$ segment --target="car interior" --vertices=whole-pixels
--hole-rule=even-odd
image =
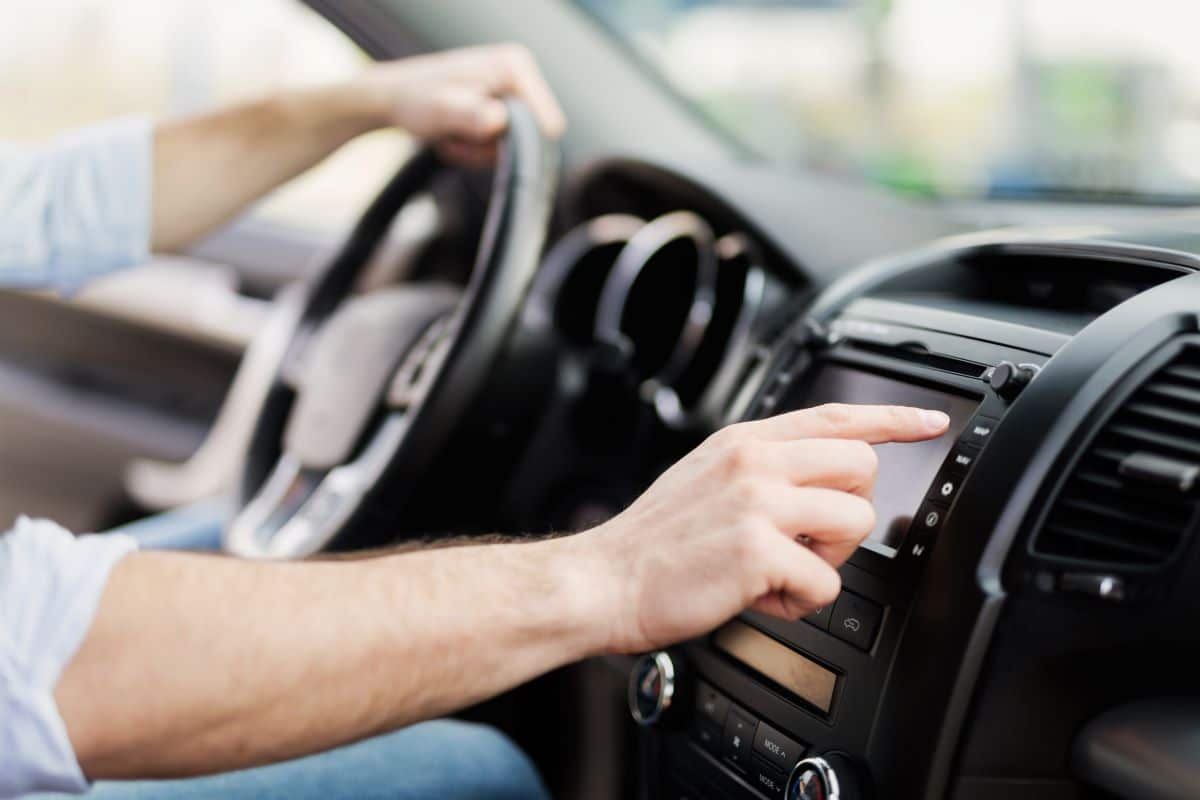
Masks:
[[[939,2],[618,3],[527,0],[519,14],[505,3],[306,0],[301,12],[378,60],[493,41],[519,41],[534,51],[571,124],[563,142],[548,142],[516,101],[496,168],[483,174],[447,167],[421,146],[371,162],[378,189],[364,206],[338,209],[347,225],[318,229],[266,223],[251,213],[179,257],[165,258],[72,297],[0,290],[0,512],[47,515],[77,530],[98,530],[225,493],[233,500],[223,548],[238,558],[296,558],[461,535],[540,535],[585,530],[622,510],[671,464],[722,426],[825,403],[894,403],[940,409],[952,419],[949,434],[921,445],[880,445],[875,530],[842,568],[838,600],[793,623],[749,611],[707,635],[660,652],[575,663],[462,713],[504,729],[535,761],[554,797],[736,800],[756,798],[1200,798],[1200,546],[1200,199],[1200,145],[1189,175],[1140,177],[1128,130],[1114,178],[1083,139],[1060,175],[1052,146],[1034,141],[1024,172],[1009,158],[978,194],[915,185],[911,165],[853,172],[812,133],[805,136],[812,158],[779,158],[769,128],[801,125],[760,97],[705,106],[688,93],[705,75],[677,75],[655,62],[656,47],[674,53],[758,30],[767,46],[850,19],[898,51],[890,14]],[[1131,119],[1160,72],[1106,65],[1101,76]],[[1026,42],[1018,84],[1066,80]],[[634,29],[673,25],[667,37],[648,48]],[[1178,7],[1153,1],[1122,13],[1134,20]],[[932,51],[953,31],[931,27],[914,35]],[[816,87],[839,78],[818,68],[790,79]],[[1049,110],[1017,92],[1007,114]],[[852,123],[887,133],[884,120],[865,112]],[[865,82],[887,73],[864,55]]]

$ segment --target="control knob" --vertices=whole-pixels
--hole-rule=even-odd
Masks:
[[[1007,361],[1002,361],[988,372],[988,381],[993,390],[1003,398],[1011,402],[1037,374],[1039,370],[1038,366],[1033,364],[1017,364]]]
[[[630,713],[637,724],[645,726],[669,723],[680,718],[685,702],[683,697],[681,667],[683,661],[668,651],[660,650],[640,656],[636,661],[630,674],[627,697]]]
[[[869,800],[869,783],[862,777],[863,771],[850,757],[840,753],[828,753],[822,756],[806,758],[797,763],[790,774],[785,793],[786,800]]]

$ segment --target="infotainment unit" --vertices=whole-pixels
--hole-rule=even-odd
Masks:
[[[893,559],[902,545],[910,524],[946,457],[978,406],[978,401],[834,364],[825,364],[782,400],[781,410],[804,408],[834,402],[845,403],[899,405],[944,411],[951,419],[947,434],[928,442],[878,445],[879,469],[873,497],[877,518],[876,527],[861,546]]]
[[[840,785],[843,800],[865,798],[868,784],[903,785],[903,776],[889,759],[903,761],[908,729],[929,731],[924,700],[933,689],[895,681],[894,662],[902,654],[920,668],[931,638],[905,652],[902,645],[914,629],[935,640],[952,599],[943,592],[949,562],[982,531],[961,519],[972,511],[962,500],[985,491],[976,470],[1021,388],[1035,378],[1049,354],[1008,344],[1009,328],[990,329],[978,320],[955,314],[934,319],[885,318],[878,303],[862,321],[844,314],[828,326],[800,323],[775,350],[733,418],[756,419],[828,403],[913,406],[944,411],[951,419],[948,431],[931,442],[876,444],[879,468],[872,499],[878,520],[873,532],[839,569],[841,592],[828,604],[792,621],[748,610],[708,635],[674,650],[650,654],[674,681],[663,702],[675,709],[652,735],[654,762],[662,779],[651,799],[839,797],[827,788]],[[639,688],[650,684],[631,681],[631,709]],[[888,736],[873,739],[884,724]],[[916,796],[907,791],[885,796]]]

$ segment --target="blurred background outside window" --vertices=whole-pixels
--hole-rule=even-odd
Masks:
[[[4,0],[5,25],[0,27],[0,139],[37,142],[79,125],[120,115],[147,114],[160,118],[188,114],[259,96],[277,88],[334,82],[351,76],[369,62],[368,57],[331,24],[295,0]],[[256,210],[257,217],[315,230],[335,230],[347,226],[394,169],[408,149],[404,135],[390,130],[363,137],[266,199]]]
[[[923,195],[1138,199],[1188,203],[1200,190],[1200,3],[1188,0],[652,0],[577,0],[715,122],[757,154],[783,162],[800,162],[822,170],[857,175],[888,186]]]

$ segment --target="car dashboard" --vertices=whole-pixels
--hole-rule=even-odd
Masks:
[[[515,334],[527,364],[508,393],[530,398],[539,380],[552,388],[506,490],[514,526],[580,530],[618,512],[667,465],[718,426],[824,403],[896,403],[941,409],[951,416],[951,431],[934,443],[878,446],[877,527],[841,571],[843,590],[835,602],[793,623],[749,611],[703,638],[639,658],[631,668],[627,702],[639,726],[637,784],[644,798],[946,798],[1164,796],[1139,793],[1166,769],[1194,789],[1198,767],[1181,740],[1117,727],[1153,757],[1132,760],[1106,744],[1104,722],[1156,701],[1196,722],[1194,697],[1198,556],[1194,545],[1200,451],[1200,258],[1176,238],[1011,231],[957,235],[875,259],[826,281],[779,244],[787,233],[765,229],[716,194],[672,175],[665,184],[621,162],[590,172],[578,183]],[[550,362],[541,379],[529,364]]]

